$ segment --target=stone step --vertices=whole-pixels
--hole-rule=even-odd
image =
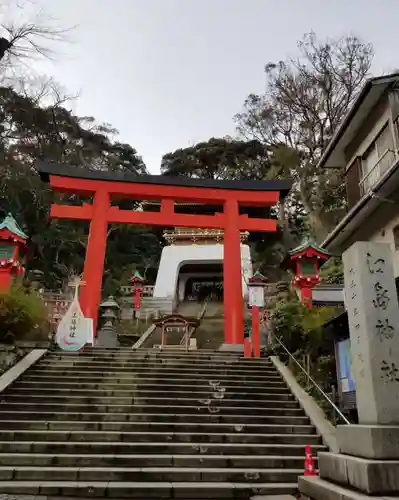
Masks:
[[[156,380],[151,379],[147,382],[142,379],[138,382],[131,382],[127,381],[115,382],[105,380],[101,382],[80,382],[75,379],[71,380],[63,378],[58,378],[54,381],[43,381],[43,376],[34,377],[33,380],[24,375],[11,387],[15,388],[19,387],[33,390],[33,388],[47,388],[56,391],[65,388],[75,388],[81,390],[91,390],[96,389],[126,391],[127,390],[143,390],[168,392],[207,392],[213,387],[220,388],[220,384],[210,381],[206,384],[202,384],[196,379],[197,384],[182,383],[180,385],[178,380],[173,379],[170,383],[170,379]],[[238,393],[253,394],[259,394],[266,391],[263,384],[259,385],[248,384],[244,385],[230,384],[226,382],[222,385],[227,389]],[[274,385],[267,384],[267,393],[286,394],[291,394],[287,386],[282,382]]]
[[[68,352],[49,352],[44,359],[56,361],[58,360],[77,361],[92,362],[90,361],[114,362],[118,361],[125,362],[153,362],[170,363],[168,362],[194,363],[199,365],[206,364],[213,364],[217,365],[230,364],[239,364],[244,366],[253,367],[274,368],[274,365],[269,358],[245,358],[238,356],[197,356],[191,353],[183,353],[175,354],[167,352],[150,354],[133,351],[129,354],[95,354],[84,352],[82,353]]]
[[[153,369],[147,367],[139,369],[129,368],[124,369],[120,368],[111,369],[111,367],[105,365],[101,368],[87,366],[83,367],[50,365],[48,366],[38,364],[34,366],[30,373],[34,374],[39,373],[66,375],[73,373],[78,377],[82,375],[99,376],[129,376],[133,377],[149,375],[156,375],[161,377],[168,376],[191,377],[197,375],[201,375],[201,377],[207,377],[218,378],[218,380],[229,379],[257,380],[262,381],[278,381],[282,380],[280,375],[276,373],[270,374],[265,374],[260,370],[253,372],[246,370],[205,370],[193,368],[192,370],[176,368],[177,369],[161,368],[158,367]]]
[[[142,371],[137,373],[104,371],[104,372],[69,370],[59,370],[36,367],[29,371],[29,376],[45,376],[51,379],[59,378],[66,379],[78,379],[83,381],[91,379],[97,381],[106,378],[114,380],[128,380],[132,381],[162,378],[169,380],[173,379],[183,381],[187,380],[191,382],[194,381],[200,382],[209,381],[219,382],[221,385],[230,382],[230,384],[243,383],[248,383],[260,385],[284,385],[283,380],[279,377],[275,377],[236,375],[229,375],[217,373],[195,373],[191,374],[158,370],[159,371]]]
[[[166,414],[158,413],[154,414],[142,413],[103,413],[60,411],[29,411],[25,410],[18,412],[17,420],[63,420],[88,422],[90,421],[119,422],[123,421],[128,422],[174,422],[184,424],[188,421],[195,423],[214,423],[235,424],[245,425],[249,423],[260,425],[269,424],[308,425],[309,421],[308,417],[304,415],[300,416],[294,415],[284,416],[258,415],[260,414],[250,415],[221,415],[220,413],[208,414],[200,414],[170,413]],[[4,410],[0,404],[0,420],[16,420],[16,414],[14,410]]]
[[[81,353],[50,352],[0,396],[0,493],[64,496],[123,498],[177,498],[188,499],[233,498],[250,499],[264,495],[285,495],[295,493],[298,475],[303,474],[305,445],[311,445],[314,454],[325,450],[320,437],[269,358],[244,359],[241,354],[203,350],[186,353],[174,349],[161,352],[156,350],[87,348]]]
[[[292,408],[298,408],[298,404],[295,400],[261,399],[241,399],[231,398],[229,394],[209,392],[204,398],[195,397],[189,398],[188,397],[182,398],[170,395],[170,397],[158,397],[140,396],[130,397],[97,395],[95,396],[63,394],[46,394],[45,397],[46,404],[54,404],[58,403],[72,405],[89,405],[93,404],[98,405],[127,406],[163,406],[167,407],[172,406],[187,406],[202,405],[221,408],[228,407],[245,407],[246,409],[257,408],[261,405],[264,409],[269,408],[273,409]],[[16,394],[12,391],[2,395],[2,403],[23,403],[27,398],[26,394]],[[38,403],[42,404],[44,398],[42,394],[29,394],[29,403]]]
[[[53,351],[47,355],[51,356],[72,357],[76,356],[81,357],[98,357],[136,359],[165,359],[173,357],[177,359],[210,360],[228,360],[242,360],[246,362],[253,363],[259,362],[267,364],[271,362],[270,358],[266,357],[256,358],[244,358],[243,353],[225,352],[212,350],[208,351],[197,350],[193,350],[186,352],[182,349],[174,350],[169,347],[161,352],[159,349],[141,350],[137,350],[129,349],[122,351],[101,350],[101,348],[95,348],[90,350],[86,347],[83,352],[75,352]]]
[[[180,356],[174,355],[155,355],[137,356],[133,354],[128,356],[90,355],[85,355],[85,353],[78,354],[58,355],[47,354],[44,359],[56,362],[60,361],[67,362],[80,362],[89,363],[93,362],[112,363],[145,363],[143,362],[166,364],[171,363],[194,364],[200,366],[212,365],[219,366],[225,365],[230,366],[238,365],[250,368],[269,369],[275,369],[274,365],[271,361],[258,358],[239,358],[203,357],[195,357],[184,354]]]
[[[83,432],[76,430],[72,431],[38,430],[14,430],[0,429],[0,441],[33,441],[37,442],[41,441],[102,442],[111,442],[115,443],[124,442],[150,443],[154,442],[183,443],[190,443],[193,441],[204,444],[205,446],[209,443],[256,444],[300,444],[307,445],[320,444],[320,437],[315,434],[258,434],[241,432],[229,433],[194,433],[188,434],[185,432],[140,432],[100,431],[91,431],[87,430]]]
[[[260,387],[268,391],[271,387],[283,388],[287,387],[283,380],[275,381],[266,381],[252,380],[248,381],[242,380],[223,379],[219,377],[212,378],[203,376],[194,378],[190,378],[175,376],[176,377],[165,376],[160,379],[156,376],[134,376],[128,375],[115,377],[111,374],[106,374],[98,376],[79,374],[79,376],[68,375],[64,375],[57,373],[34,373],[30,370],[27,375],[22,375],[20,381],[51,382],[71,382],[76,384],[83,383],[94,383],[99,384],[108,383],[126,384],[131,385],[156,384],[160,386],[163,384],[170,385],[203,386],[204,384],[208,386],[216,385],[220,387]]]
[[[165,405],[125,405],[81,404],[65,402],[49,402],[40,400],[36,402],[29,401],[23,402],[15,402],[7,401],[1,404],[1,411],[8,411],[21,412],[26,410],[39,412],[46,411],[61,412],[59,411],[76,412],[105,413],[120,413],[129,412],[144,413],[166,413],[203,414],[221,413],[225,415],[233,414],[246,415],[266,414],[270,416],[300,416],[304,414],[302,408],[266,408],[263,406],[256,407],[236,406],[224,406],[221,408],[216,399],[210,404],[199,403],[195,406],[171,404]]]
[[[172,356],[132,356],[85,356],[83,352],[72,357],[74,355],[62,356],[57,355],[53,357],[48,353],[43,360],[58,362],[105,363],[135,363],[139,364],[143,363],[160,364],[181,364],[185,365],[192,364],[198,366],[204,366],[208,365],[215,366],[240,366],[257,369],[274,370],[275,366],[272,362],[255,358],[228,358],[202,357],[196,358],[184,355],[180,357]]]
[[[118,442],[60,441],[49,441],[0,441],[0,448],[2,453],[70,454],[112,454],[116,455],[125,454],[163,454],[174,455],[181,454],[186,455],[190,454],[207,455],[236,455],[255,456],[259,455],[280,456],[304,456],[306,442],[302,444],[262,443],[211,443],[189,442],[174,443],[168,442]],[[313,444],[312,451],[314,455],[326,449],[322,444]]]
[[[136,481],[157,482],[168,482],[172,481],[191,482],[203,481],[208,482],[243,482],[247,481],[264,483],[269,482],[276,483],[297,481],[298,476],[303,474],[303,468],[297,469],[262,468],[258,469],[246,468],[162,467],[97,467],[46,467],[24,466],[0,466],[0,480],[4,481],[8,480],[25,481],[32,480],[41,481],[99,481],[132,482]]]
[[[184,424],[177,422],[114,422],[92,421],[88,422],[80,421],[71,421],[67,420],[63,421],[43,421],[35,420],[31,421],[21,420],[0,420],[0,429],[44,430],[65,431],[95,431],[144,432],[163,432],[172,433],[177,431],[189,433],[238,433],[242,432],[246,433],[265,434],[315,434],[315,428],[311,425],[293,425],[265,424],[261,425],[255,424],[237,424],[185,422]]]
[[[158,499],[189,499],[193,500],[210,499],[247,499],[254,495],[268,495],[295,494],[297,490],[297,482],[287,483],[254,483],[250,482],[240,483],[222,483],[194,482],[190,483],[184,482],[152,482],[148,483],[142,482],[91,482],[37,481],[0,481],[0,492],[10,494],[67,496],[72,497],[92,497]]]
[[[275,377],[280,377],[279,373],[274,368],[252,367],[246,367],[239,364],[224,364],[217,366],[211,363],[208,365],[192,363],[183,364],[175,362],[161,363],[144,362],[140,363],[136,362],[109,362],[111,363],[94,361],[88,362],[59,360],[54,362],[45,359],[34,365],[38,368],[48,368],[60,370],[69,370],[72,368],[77,370],[104,371],[127,372],[154,371],[160,370],[165,371],[177,371],[187,373],[205,373],[238,374],[259,375],[272,378]]]
[[[130,354],[111,354],[94,353],[88,354],[85,352],[50,352],[48,351],[43,359],[55,362],[61,361],[68,362],[75,362],[90,363],[94,362],[111,363],[141,363],[145,362],[152,363],[178,363],[187,364],[191,363],[199,365],[242,365],[249,368],[254,367],[254,368],[275,369],[274,363],[268,358],[245,358],[241,355],[225,356],[218,355],[206,356],[200,356],[180,351],[180,353],[171,353],[167,351],[160,353],[159,352],[151,354],[146,353],[140,354],[135,351],[131,351]]]
[[[2,394],[18,395],[26,398],[27,395],[32,396],[39,396],[43,398],[56,394],[63,397],[78,396],[82,396],[87,398],[96,397],[136,397],[141,398],[145,397],[158,398],[163,398],[165,395],[165,390],[130,389],[110,390],[100,387],[95,389],[79,388],[72,386],[69,388],[58,387],[55,393],[55,387],[51,388],[33,385],[35,388],[18,385],[14,385],[6,392]],[[209,387],[207,391],[195,391],[196,398],[206,398],[211,396],[219,400],[219,394],[224,395],[224,400],[229,399],[235,400],[276,401],[291,401],[294,399],[291,393],[266,392],[248,393],[225,390],[220,392]],[[172,398],[184,399],[193,395],[193,391],[172,390],[168,390],[167,394]]]
[[[0,453],[0,466],[30,466],[53,467],[126,467],[189,467],[222,468],[230,467],[245,468],[274,468],[301,469],[304,465],[304,457],[300,455],[296,456],[278,456],[260,455],[256,456],[228,455],[219,456],[215,455],[157,455],[149,454],[117,455],[113,454],[107,455],[85,454],[76,455],[71,454]]]

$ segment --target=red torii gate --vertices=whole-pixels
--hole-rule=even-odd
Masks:
[[[108,224],[115,223],[202,228],[215,228],[224,230],[224,300],[225,344],[243,344],[244,338],[243,329],[242,280],[240,245],[240,231],[257,231],[276,232],[277,221],[272,219],[252,218],[239,213],[239,206],[274,206],[280,199],[285,197],[292,185],[292,181],[220,181],[186,178],[175,178],[164,176],[140,176],[110,172],[86,170],[66,165],[51,163],[40,163],[37,167],[43,181],[48,182],[54,191],[65,193],[93,196],[93,204],[84,203],[81,207],[55,204],[51,206],[50,218],[85,220],[90,221],[90,229],[83,275],[85,286],[81,288],[80,303],[84,316],[93,319],[95,331],[101,295],[102,283]],[[206,204],[218,204],[223,206],[223,212],[210,215],[179,214],[174,212],[174,202],[194,201]],[[161,200],[160,212],[148,212],[128,210],[122,210],[110,204],[113,198],[126,198],[140,200]]]

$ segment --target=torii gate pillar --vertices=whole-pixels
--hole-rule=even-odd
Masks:
[[[238,203],[234,200],[227,200],[224,205],[224,212],[226,219],[226,225],[224,231],[224,261],[223,265],[224,281],[224,304],[225,326],[225,344],[243,344],[244,340],[243,321],[242,277],[241,260],[241,245],[239,225],[239,212]]]
[[[110,196],[108,192],[103,190],[95,192],[93,203],[93,213],[90,225],[89,235],[84,267],[83,280],[86,286],[82,286],[79,299],[83,314],[87,318],[93,318],[93,331],[96,332],[99,306],[101,302],[101,295],[106,245],[108,226],[107,216],[110,205]]]

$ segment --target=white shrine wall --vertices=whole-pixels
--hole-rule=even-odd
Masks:
[[[154,297],[160,298],[173,297],[176,295],[180,270],[183,265],[188,264],[208,264],[223,263],[223,256],[224,248],[223,244],[208,245],[172,245],[164,247],[162,252],[156,281],[154,291]],[[247,288],[246,283],[248,279],[252,274],[252,263],[250,255],[250,249],[248,245],[241,245],[242,286],[244,298],[247,293]],[[178,293],[181,294],[181,289]]]

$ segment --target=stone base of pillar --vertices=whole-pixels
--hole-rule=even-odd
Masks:
[[[113,327],[107,327],[105,326],[99,330],[97,338],[97,342],[95,342],[96,347],[115,348],[119,347],[119,342],[117,334]]]
[[[316,476],[312,477],[299,477],[299,490],[301,494],[301,500],[369,500],[372,498],[375,500],[398,500],[399,496],[375,495],[371,496],[367,494],[356,491],[350,489],[324,480]]]
[[[225,343],[221,345],[218,350],[221,351],[230,352],[243,353],[244,351],[244,345],[242,344],[229,344]]]
[[[363,425],[338,426],[337,435],[340,453],[319,452],[319,477],[302,477],[299,481],[299,489],[302,495],[302,499],[323,500],[347,500],[352,499],[361,500],[367,498],[399,499],[399,426]]]

